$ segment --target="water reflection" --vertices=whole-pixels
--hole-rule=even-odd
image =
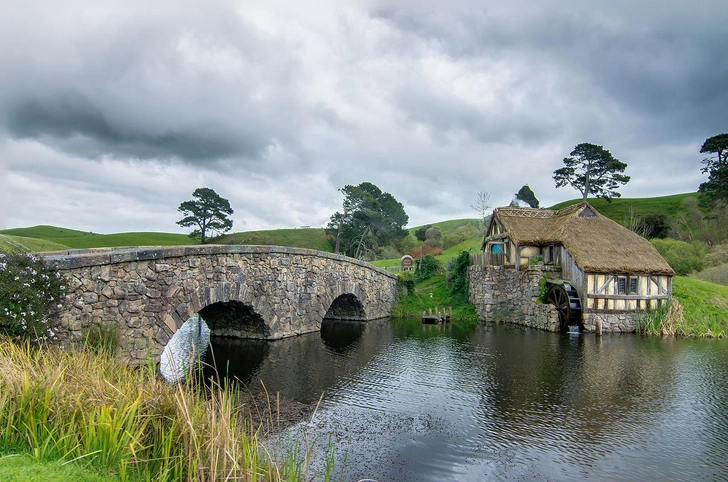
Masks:
[[[230,351],[231,367],[246,363],[250,366],[238,376],[251,385],[264,381],[269,390],[305,403],[314,403],[326,392],[313,425],[299,424],[292,431],[313,431],[320,441],[335,437],[337,458],[348,463],[336,473],[346,481],[370,477],[379,480],[519,480],[523,479],[566,480],[686,480],[697,479],[728,480],[728,470],[724,465],[728,452],[728,349],[724,341],[666,340],[625,335],[600,336],[554,334],[501,325],[480,326],[474,330],[462,330],[450,325],[424,326],[417,320],[391,322],[326,324],[320,333],[265,344],[267,349],[246,341]],[[256,356],[242,354],[251,349]]]

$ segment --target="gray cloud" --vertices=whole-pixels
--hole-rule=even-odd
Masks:
[[[528,183],[545,206],[577,195],[575,191],[555,189],[551,175],[578,142],[600,143],[628,165],[633,179],[621,192],[636,197],[694,191],[701,180],[699,146],[705,138],[726,131],[725,116],[728,106],[728,67],[724,29],[728,13],[717,0],[694,5],[666,5],[662,2],[535,2],[515,0],[507,4],[464,0],[410,9],[405,2],[353,2],[338,10],[312,2],[263,6],[248,1],[178,2],[91,2],[74,0],[68,5],[39,1],[14,4],[0,20],[0,85],[0,158],[7,163],[3,195],[18,201],[0,212],[7,225],[58,224],[90,231],[176,230],[176,206],[200,186],[210,186],[232,201],[237,229],[325,225],[330,214],[340,208],[342,185],[371,181],[403,202],[413,225],[476,214],[469,207],[479,189],[491,192],[492,205],[507,204],[521,185]]]

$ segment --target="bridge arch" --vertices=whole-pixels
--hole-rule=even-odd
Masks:
[[[397,281],[393,274],[352,258],[305,249],[270,246],[207,245],[201,246],[76,250],[44,254],[48,266],[63,275],[67,282],[69,307],[56,319],[59,339],[79,339],[85,327],[97,323],[117,323],[122,336],[122,349],[133,363],[150,356],[159,356],[167,342],[189,317],[196,313],[210,319],[213,335],[255,337],[270,340],[320,330],[323,317],[370,320],[389,316],[396,297]],[[235,322],[234,314],[242,315],[246,322]]]

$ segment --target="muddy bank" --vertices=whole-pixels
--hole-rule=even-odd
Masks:
[[[267,393],[263,390],[254,391],[242,389],[239,395],[238,403],[242,408],[241,413],[251,421],[253,427],[259,430],[265,435],[270,435],[279,433],[287,428],[304,420],[309,420],[313,415],[316,409],[316,404],[305,404],[289,398],[281,396],[276,393]]]

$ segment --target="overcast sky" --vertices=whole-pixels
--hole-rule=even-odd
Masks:
[[[233,231],[325,225],[333,212],[342,208],[341,186],[369,181],[398,198],[411,218],[408,226],[477,215],[470,207],[481,189],[490,193],[492,206],[507,204],[522,185],[528,183],[544,206],[580,196],[571,188],[555,189],[552,174],[577,143],[601,144],[627,165],[632,181],[620,190],[625,197],[645,197],[695,191],[702,180],[700,147],[705,138],[728,131],[728,10],[724,0],[680,2],[631,0],[387,2],[276,2],[222,1],[0,1],[0,228],[47,224],[100,233],[131,231],[187,232],[174,223],[181,218],[176,209],[198,187],[210,187],[229,200],[235,211]]]

